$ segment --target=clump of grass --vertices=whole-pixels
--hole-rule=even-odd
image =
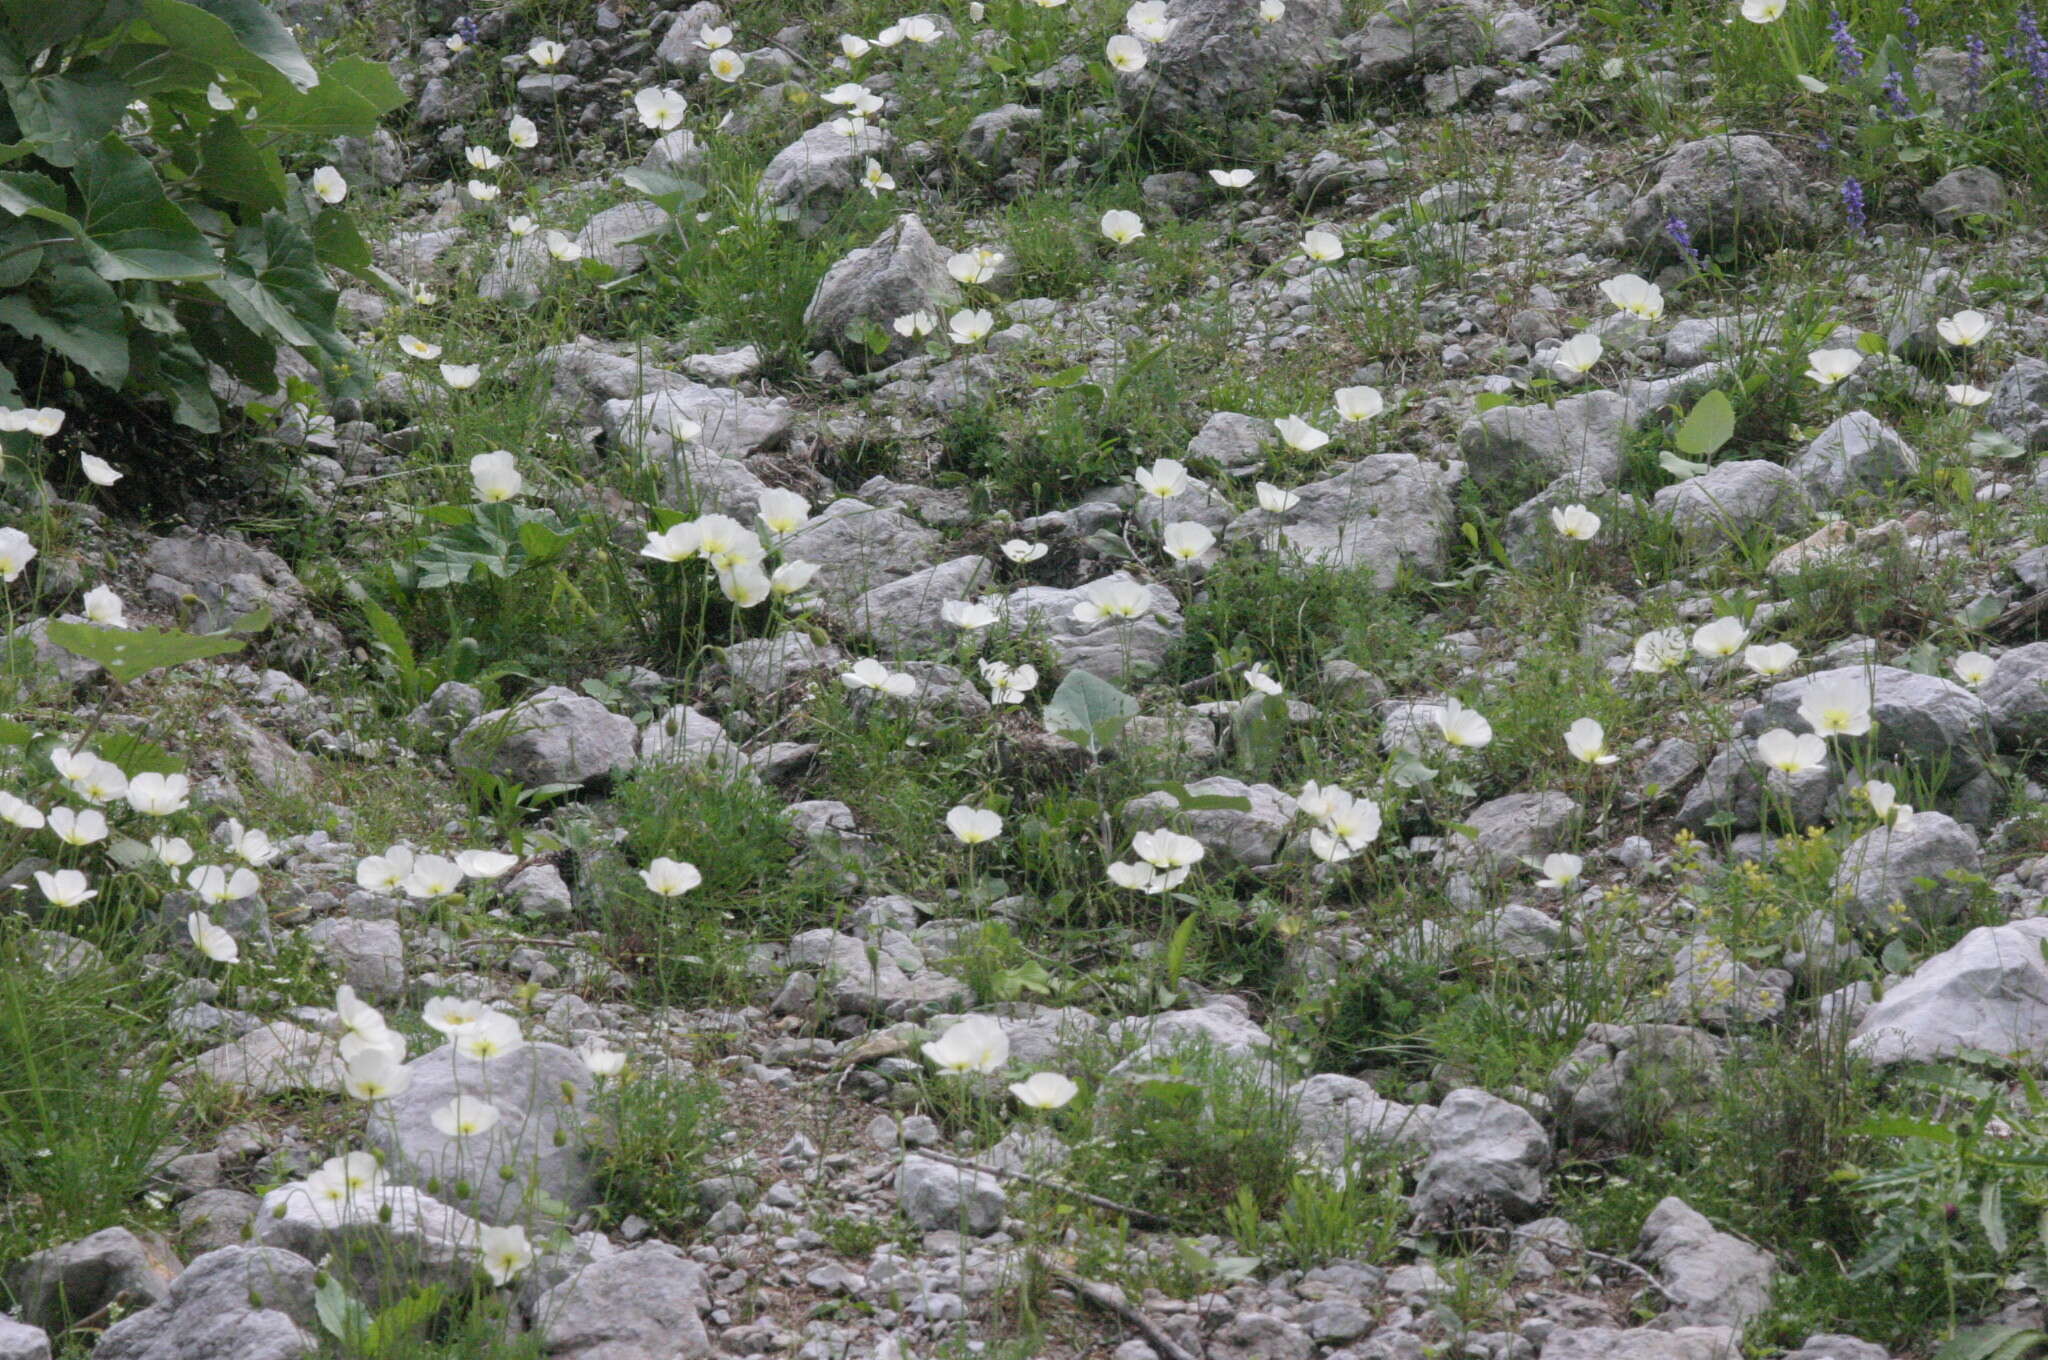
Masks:
[[[617,1081],[592,1099],[596,1141],[595,1167],[606,1215],[616,1221],[635,1213],[664,1233],[685,1230],[702,1218],[696,1185],[711,1171],[722,1128],[723,1092],[715,1079],[703,1075],[683,1076],[661,1075]]]
[[[1225,1228],[1225,1210],[1242,1202],[1263,1217],[1273,1212],[1294,1186],[1295,1164],[1291,1150],[1296,1121],[1272,1077],[1226,1055],[1192,1046],[1152,1066],[1151,1074],[1111,1081],[1094,1096],[1095,1135],[1075,1149],[1072,1180],[1085,1188],[1166,1217],[1190,1230]]]
[[[0,1203],[0,1259],[9,1259],[102,1227],[132,1222],[162,1139],[166,1110],[161,1088],[173,1057],[159,1042],[166,992],[81,943],[34,930],[17,918],[0,924]]]

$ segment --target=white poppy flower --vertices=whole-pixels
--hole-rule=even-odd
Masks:
[[[1002,833],[1004,823],[1002,817],[993,810],[976,808],[958,804],[947,813],[946,821],[949,831],[964,845],[973,846],[993,841]]]

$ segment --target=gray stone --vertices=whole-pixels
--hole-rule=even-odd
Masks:
[[[1218,412],[1210,415],[1186,446],[1185,456],[1189,461],[1212,460],[1226,473],[1235,474],[1264,467],[1270,452],[1281,443],[1271,421],[1235,412]]]
[[[710,453],[731,461],[784,446],[795,418],[787,399],[753,397],[732,389],[670,378],[657,390],[604,402],[598,416],[608,438],[661,467],[673,462],[680,446],[684,451]],[[690,461],[671,473],[671,484],[681,486],[703,474],[699,463]],[[674,431],[684,421],[699,431],[688,442],[677,440]]]
[[[700,1314],[710,1309],[702,1269],[668,1243],[650,1242],[585,1264],[539,1297],[530,1310],[547,1348],[547,1355],[565,1360],[702,1360],[713,1352]]]
[[[1258,1312],[1240,1312],[1208,1335],[1206,1351],[1211,1360],[1310,1360],[1316,1348],[1308,1333],[1300,1326],[1272,1315]]]
[[[1985,423],[2032,453],[2048,453],[2048,362],[2031,358],[2021,358],[1994,384],[1992,398],[1983,408]]]
[[[1377,454],[1345,467],[1326,479],[1294,488],[1299,504],[1280,517],[1256,508],[1234,519],[1224,537],[1230,541],[1251,539],[1267,545],[1283,545],[1282,566],[1297,571],[1303,566],[1357,567],[1369,570],[1376,589],[1391,589],[1403,568],[1426,575],[1438,574],[1446,567],[1455,518],[1451,496],[1462,476],[1461,467],[1424,461],[1409,454]]]
[[[667,29],[655,51],[655,58],[670,70],[687,74],[703,70],[710,52],[698,44],[704,28],[725,26],[726,16],[722,8],[711,0],[698,0],[680,11]]]
[[[814,236],[825,228],[848,200],[862,192],[862,177],[867,159],[888,156],[895,138],[883,128],[870,126],[849,137],[822,122],[777,153],[762,171],[758,187],[762,202],[781,219],[793,222],[800,236]]]
[[[1710,137],[1682,144],[1663,160],[1659,181],[1630,206],[1622,230],[1628,242],[1652,260],[1677,261],[1682,255],[1665,226],[1673,218],[1683,221],[1696,249],[1711,254],[1725,247],[1761,252],[1803,244],[1813,237],[1822,219],[1807,195],[1803,173],[1763,137],[1744,134]]]
[[[717,721],[689,706],[677,704],[649,723],[640,735],[639,750],[641,763],[702,769],[730,774],[739,772],[747,766],[741,750]]]
[[[749,697],[771,697],[802,681],[838,668],[847,660],[837,648],[820,644],[805,633],[788,631],[771,638],[751,639],[724,648],[723,660],[734,687]]]
[[[51,1360],[50,1338],[43,1329],[0,1315],[0,1360]]]
[[[960,1230],[982,1237],[1000,1228],[1006,1207],[1006,1196],[999,1179],[984,1172],[959,1167],[916,1154],[906,1155],[896,1177],[895,1189],[900,1210],[913,1225],[924,1230]]]
[[[829,601],[850,599],[902,578],[932,563],[942,542],[940,535],[897,511],[879,508],[853,498],[840,498],[816,513],[808,524],[781,542],[782,559],[809,561],[823,568],[813,586]]]
[[[1864,1015],[1849,1043],[1852,1051],[1878,1064],[1936,1061],[1970,1049],[2017,1055],[2031,1063],[2048,1058],[2048,963],[2041,948],[2048,939],[2048,919],[2036,917],[1999,926],[1975,928],[1953,947],[1924,961],[1909,977],[1889,987]]]
[[[1193,713],[1168,713],[1157,715],[1138,715],[1124,730],[1117,742],[1118,748],[1130,752],[1152,752],[1176,761],[1185,761],[1198,766],[1212,764],[1219,756],[1214,722],[1204,715]]]
[[[1130,513],[1131,521],[1153,535],[1162,534],[1166,525],[1179,522],[1200,523],[1222,537],[1239,512],[1203,478],[1189,474],[1185,489],[1179,495],[1165,499],[1149,495],[1141,497]],[[1211,559],[1206,553],[1199,561],[1205,564]]]
[[[465,728],[454,743],[453,758],[460,764],[475,765],[532,788],[557,783],[583,786],[629,768],[635,763],[636,729],[629,718],[611,712],[598,700],[560,686],[550,686],[510,707],[485,713]]]
[[[1534,1214],[1545,1196],[1543,1172],[1549,1161],[1551,1143],[1541,1124],[1527,1110],[1475,1088],[1462,1088],[1447,1095],[1439,1106],[1430,1131],[1430,1155],[1421,1169],[1412,1203],[1420,1223],[1449,1227],[1472,1221],[1523,1220]]]
[[[917,344],[891,330],[894,318],[924,309],[942,315],[960,301],[959,287],[946,271],[947,252],[934,241],[916,214],[905,214],[867,246],[854,250],[831,267],[820,281],[804,313],[804,323],[813,341],[835,353],[849,368],[864,369],[906,358],[916,352]],[[890,340],[882,355],[873,354],[864,339],[870,327],[880,327]]]
[[[641,161],[642,168],[663,174],[684,175],[699,168],[706,154],[706,146],[691,129],[681,128],[665,134],[652,143]]]
[[[1236,779],[1221,776],[1198,780],[1186,787],[1196,797],[1216,796],[1248,799],[1251,806],[1248,812],[1214,809],[1179,813],[1173,795],[1161,792],[1147,794],[1124,803],[1121,814],[1126,831],[1150,830],[1170,825],[1199,841],[1219,863],[1253,868],[1276,863],[1297,811],[1295,798],[1268,784],[1248,785]]]
[[[316,1269],[313,1264],[292,1252],[257,1246],[227,1247],[199,1257],[174,1281],[161,1301],[108,1327],[93,1352],[94,1360],[299,1360],[318,1349],[320,1333],[314,1303]]]
[[[166,1243],[152,1232],[139,1235],[123,1227],[111,1227],[25,1257],[6,1271],[6,1283],[23,1319],[32,1325],[60,1331],[122,1297],[130,1307],[143,1307],[164,1299],[181,1266]]]
[[[1479,919],[1472,927],[1472,938],[1511,958],[1541,958],[1555,952],[1566,940],[1566,929],[1557,919],[1539,910],[1517,903],[1509,903]]]
[[[425,700],[408,714],[406,724],[434,741],[447,742],[483,713],[484,697],[476,687],[457,681],[447,681],[438,685]]]
[[[344,1069],[335,1040],[280,1019],[199,1055],[177,1071],[174,1079],[185,1085],[197,1078],[261,1097],[302,1090],[341,1095]]]
[[[732,385],[758,375],[764,365],[758,346],[749,344],[735,349],[707,354],[689,355],[682,360],[681,367],[684,372],[703,381],[721,385]]]
[[[1154,584],[1146,586],[1152,607],[1145,616],[1128,620],[1106,619],[1084,624],[1073,617],[1075,607],[1089,599],[1087,586],[1068,589],[1037,585],[1022,587],[1005,596],[984,598],[1003,617],[1000,625],[1012,633],[1042,637],[1063,669],[1081,669],[1111,681],[1145,675],[1157,669],[1186,630],[1177,600],[1165,586]],[[1103,580],[1127,581],[1133,578],[1119,571]]]
[[[1511,868],[1534,856],[1538,858],[1561,848],[1580,813],[1579,804],[1560,791],[1541,791],[1508,795],[1488,801],[1463,816],[1462,823],[1473,828],[1472,834],[1454,833],[1445,837],[1439,860],[1448,866],[1481,863],[1497,868]]]
[[[402,996],[406,986],[405,951],[400,929],[396,921],[343,918],[326,918],[307,928],[306,937],[346,983],[369,999],[395,999]]]
[[[824,996],[836,1013],[880,1016],[896,1019],[960,1009],[972,1002],[972,990],[956,979],[930,969],[908,970],[894,955],[855,936],[821,928],[801,933],[789,942],[786,964],[818,974]]]
[[[2034,643],[2005,652],[1998,658],[1992,676],[1977,689],[1977,694],[1988,709],[1998,742],[2005,747],[2028,746],[2048,738],[2048,643]]]
[[[541,1195],[575,1210],[596,1201],[593,1171],[581,1145],[584,1111],[591,1080],[577,1052],[553,1043],[531,1042],[486,1062],[459,1056],[452,1042],[408,1062],[410,1082],[405,1091],[372,1107],[366,1130],[372,1145],[383,1153],[392,1180],[422,1186],[439,1177],[438,1197],[489,1223],[531,1222],[550,1216],[533,1198]],[[459,1095],[493,1104],[501,1117],[490,1131],[458,1140],[443,1133],[432,1123],[433,1114]],[[467,1181],[473,1193],[465,1197],[456,1193],[456,1181]]]
[[[1362,29],[1344,37],[1343,44],[1354,77],[1368,83],[1386,83],[1410,79],[1431,72],[1474,63],[1493,53],[1491,16],[1464,0],[1396,0],[1371,17]]]
[[[962,633],[942,618],[942,608],[948,601],[972,601],[994,576],[994,567],[988,559],[977,555],[955,558],[867,591],[841,610],[828,613],[835,621],[868,639],[884,657],[949,650]]]
[[[603,264],[620,276],[635,274],[645,262],[644,241],[672,226],[668,213],[649,201],[628,201],[595,214],[573,237],[582,252],[581,260]],[[478,294],[486,299],[516,304],[533,301],[553,273],[580,267],[556,262],[548,251],[543,236],[538,233],[524,238],[510,238],[498,247],[490,267],[476,286]],[[527,81],[539,79],[564,80],[568,77],[528,77],[520,82],[523,95]]]
[[[1916,475],[1921,465],[1917,453],[1894,431],[1866,411],[1857,410],[1840,417],[1819,434],[1789,467],[1817,503],[1830,504],[1854,490],[1880,491],[1890,483]]]
[[[961,157],[989,178],[998,178],[1016,168],[1019,161],[1034,150],[1044,114],[1042,109],[1010,102],[978,115],[970,121],[959,142]]]
[[[1337,1074],[1317,1074],[1289,1088],[1285,1096],[1297,1119],[1296,1154],[1333,1173],[1346,1174],[1356,1165],[1359,1152],[1381,1144],[1395,1143],[1411,1147],[1428,1147],[1438,1107],[1426,1105],[1408,1105],[1382,1098],[1365,1080]]]
[[[1846,900],[1851,917],[1861,926],[1882,932],[1902,927],[1909,921],[1929,930],[1950,923],[1968,907],[1972,894],[1969,884],[1951,880],[1950,874],[1977,874],[1982,865],[1975,833],[1940,812],[1917,811],[1905,827],[1878,826],[1845,847],[1832,884],[1837,897]]]
[[[178,1204],[178,1241],[188,1255],[196,1256],[242,1243],[260,1203],[255,1196],[235,1189],[217,1188],[202,1190]]]
[[[1178,1010],[1118,1021],[1109,1026],[1108,1036],[1113,1043],[1136,1042],[1137,1047],[1111,1070],[1111,1076],[1143,1075],[1177,1056],[1204,1053],[1225,1058],[1251,1058],[1266,1055],[1272,1039],[1232,998],[1218,998],[1198,1008]]]
[[[1762,825],[1766,810],[1779,817],[1788,817],[1796,829],[1825,822],[1828,803],[1839,782],[1839,771],[1832,755],[1822,767],[1791,776],[1765,768],[1757,757],[1753,740],[1743,739],[1724,744],[1711,759],[1700,779],[1688,793],[1677,814],[1678,824],[1696,835],[1757,829]]]
[[[1688,542],[1704,547],[1721,546],[1762,526],[1784,534],[1801,529],[1812,511],[1799,477],[1781,465],[1761,460],[1738,460],[1718,464],[1706,473],[1660,489],[1653,498],[1654,509],[1670,516],[1674,525]]]
[[[1533,489],[1565,477],[1586,485],[1611,485],[1620,478],[1622,442],[1633,415],[1632,403],[1619,392],[1595,390],[1559,399],[1553,406],[1540,404],[1499,406],[1477,414],[1460,429],[1457,442],[1469,476],[1482,486]]]
[[[1774,985],[1736,957],[1724,943],[1704,934],[1689,940],[1672,958],[1672,977],[1650,1012],[1655,1018],[1675,1022],[1695,1022],[1719,1027],[1761,1023],[1779,1018],[1787,1001],[1783,987]]]
[[[1572,1054],[1549,1075],[1550,1096],[1562,1129],[1581,1135],[1625,1136],[1636,1127],[1653,1127],[1674,1109],[1699,1104],[1712,1088],[1728,1049],[1728,1042],[1697,1028],[1659,1024],[1619,1025],[1589,1024]]]
[[[1767,1309],[1775,1266],[1770,1256],[1738,1237],[1717,1231],[1708,1220],[1675,1196],[1662,1199],[1643,1223],[1635,1254],[1656,1271],[1671,1307],[1659,1320],[1663,1325],[1727,1327],[1739,1334],[1746,1323]]]
[[[1164,218],[1173,219],[1198,213],[1210,199],[1216,186],[1205,177],[1190,171],[1168,171],[1146,175],[1140,184],[1141,205],[1148,212]]]
[[[1274,107],[1314,98],[1335,72],[1344,54],[1339,41],[1346,27],[1342,0],[1289,0],[1280,21],[1268,24],[1237,0],[1177,0],[1170,12],[1174,27],[1164,42],[1149,47],[1145,69],[1117,79],[1118,93],[1126,113],[1154,128],[1177,128],[1266,114]]]
[[[1573,505],[1600,501],[1609,493],[1605,483],[1590,475],[1567,472],[1510,512],[1501,530],[1501,539],[1511,565],[1522,571],[1534,570],[1550,559],[1552,554],[1574,552],[1576,546],[1560,537],[1551,518],[1551,511]],[[1612,513],[1602,505],[1591,506],[1605,516]],[[1633,497],[1625,498],[1633,505]]]
[[[1869,684],[1872,695],[1872,753],[1877,760],[1909,763],[1937,781],[1941,791],[1958,790],[1981,772],[1991,736],[1990,712],[1976,695],[1947,679],[1882,665],[1840,667],[1776,684],[1765,693],[1762,703],[1743,717],[1742,733],[1750,738],[1778,726],[1801,732],[1810,730],[1796,712],[1809,687],[1826,687],[1841,680]]]
[[[172,536],[155,540],[143,554],[142,565],[148,574],[143,595],[151,607],[180,620],[186,628],[201,632],[225,631],[237,618],[266,608],[272,616],[272,628],[263,635],[268,646],[298,669],[323,667],[345,651],[339,631],[312,613],[303,585],[278,555],[228,537],[182,530]]]
[[[1920,192],[1917,200],[1921,211],[1939,227],[1948,228],[1967,224],[1974,218],[1997,220],[2005,217],[2008,206],[2007,192],[2003,181],[1997,173],[1985,167],[1970,164],[1951,171]]]
[[[522,103],[543,109],[559,105],[573,97],[579,89],[579,81],[572,75],[561,73],[536,73],[520,76],[515,85],[516,94]]]
[[[1799,1348],[1787,1354],[1783,1360],[1890,1360],[1890,1354],[1885,1347],[1847,1335],[1817,1333],[1808,1337]]]
[[[1729,1360],[1739,1352],[1735,1331],[1726,1327],[1682,1326],[1668,1330],[1649,1327],[1622,1329],[1608,1327],[1554,1328],[1544,1339],[1538,1360]]]
[[[570,889],[555,864],[544,862],[530,865],[505,882],[504,895],[520,910],[530,914],[551,917],[566,917],[573,911],[573,900]]]
[[[285,1183],[264,1196],[254,1220],[256,1241],[326,1265],[347,1279],[352,1293],[373,1307],[389,1304],[423,1282],[456,1289],[470,1280],[480,1246],[480,1226],[475,1220],[413,1186],[388,1184],[356,1191],[343,1205],[318,1200],[303,1182]]]

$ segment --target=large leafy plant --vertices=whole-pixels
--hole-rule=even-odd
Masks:
[[[317,201],[286,165],[335,135],[365,135],[404,98],[386,67],[350,57],[316,70],[263,0],[0,0],[0,257],[0,404],[24,405],[18,377],[71,386],[79,377],[132,399],[162,400],[177,423],[205,433],[219,429],[220,413],[207,378],[214,365],[262,392],[272,390],[279,346],[296,348],[323,371],[332,392],[353,390],[365,377],[334,325],[336,301],[329,266],[377,279],[368,250],[346,211]]]

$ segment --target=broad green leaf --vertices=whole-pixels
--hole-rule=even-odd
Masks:
[[[1674,443],[1680,452],[1698,457],[1710,456],[1727,443],[1734,433],[1735,412],[1725,392],[1715,389],[1701,396],[1674,434]]]
[[[517,532],[519,543],[525,554],[529,564],[544,564],[559,556],[575,536],[573,531],[563,532],[536,520],[529,520],[519,525]]]
[[[1248,797],[1216,794],[1196,795],[1183,784],[1175,782],[1162,782],[1150,791],[1163,793],[1173,799],[1179,811],[1228,811],[1249,814],[1252,810],[1252,802]]]
[[[1963,1330],[1936,1351],[1932,1360],[2018,1360],[2048,1345],[2048,1334],[2037,1329],[2008,1325],[1987,1325]]]
[[[119,389],[126,381],[130,365],[127,324],[119,299],[110,286],[92,271],[75,265],[52,268],[40,289],[19,290],[0,298],[0,323],[34,340],[77,365],[106,386]]]
[[[351,215],[337,208],[325,208],[313,218],[313,238],[317,255],[324,264],[362,276],[374,272],[374,263],[370,247],[360,233]]]
[[[1087,364],[1077,364],[1050,375],[1035,380],[1034,385],[1046,389],[1058,389],[1071,387],[1085,379],[1089,371]]]
[[[1664,451],[1659,458],[1659,467],[1679,480],[1687,480],[1704,474],[1712,470],[1711,464],[1686,460],[1669,451]]]
[[[267,392],[274,386],[277,348],[274,341],[249,329],[234,314],[218,306],[204,305],[208,300],[188,299],[179,301],[176,310],[191,344],[209,363],[216,364],[254,391]]]
[[[79,216],[72,215],[62,189],[45,176],[17,172],[0,174],[0,209],[54,224],[83,251],[96,272],[109,281],[136,279],[199,279],[219,274],[219,266],[205,238],[184,211],[167,199],[151,165],[117,136],[110,134],[78,156],[75,178],[80,198]]]
[[[350,1344],[362,1341],[373,1324],[369,1311],[360,1301],[347,1294],[338,1274],[329,1276],[315,1291],[316,1314],[323,1328],[339,1341]]]
[[[0,746],[25,746],[34,740],[36,733],[35,729],[14,719],[0,717]]]
[[[259,0],[141,0],[146,18],[172,46],[226,70],[253,72],[268,67],[300,90],[312,90],[321,80],[281,20]]]
[[[200,60],[173,47],[152,43],[125,43],[101,53],[103,69],[116,76],[129,88],[132,97],[147,97],[163,93],[175,95],[199,92],[218,75],[216,63]]]
[[[220,428],[219,410],[208,379],[208,364],[183,334],[165,335],[145,331],[135,334],[132,345],[132,377],[135,388],[169,395],[173,418],[178,424],[200,433],[217,433]]]
[[[1074,669],[1064,678],[1043,710],[1042,719],[1046,730],[1085,747],[1094,755],[1101,752],[1139,712],[1139,701],[1086,670]]]
[[[109,135],[80,157],[76,172],[87,249],[95,254],[95,268],[110,281],[125,279],[198,279],[220,271],[211,246],[187,214],[167,198],[153,167],[120,137]]]
[[[254,78],[262,92],[260,125],[266,133],[287,133],[320,138],[349,135],[367,137],[384,114],[406,102],[386,66],[360,58],[344,58],[328,65],[318,86],[304,92],[277,78],[260,74]]]
[[[185,632],[142,628],[121,629],[57,621],[47,625],[47,640],[74,654],[100,664],[117,682],[128,683],[155,670],[198,659],[242,650],[245,644],[238,638],[198,635]]]
[[[270,334],[290,345],[344,355],[348,349],[332,327],[336,298],[319,263],[310,237],[280,212],[270,212],[256,225],[237,231],[226,256],[224,275],[208,284],[246,326],[260,334]]]
[[[130,733],[117,732],[103,735],[95,740],[94,745],[100,756],[119,767],[129,777],[144,773],[175,774],[186,770],[185,762],[156,743]]]
[[[1495,392],[1478,394],[1474,401],[1475,411],[1479,413],[1513,404],[1514,399],[1511,393]]]
[[[1985,1182],[1978,1207],[1978,1221],[1995,1256],[2003,1257],[2009,1248],[2000,1183],[1996,1179]]]
[[[139,11],[139,0],[0,0],[0,20],[22,51],[37,52],[71,42],[79,38],[99,38],[133,19]]]
[[[199,160],[192,176],[195,183],[216,197],[261,211],[284,206],[287,183],[275,154],[251,142],[240,119],[224,114],[211,119],[198,141]]]
[[[69,167],[116,127],[132,95],[125,83],[90,59],[68,65],[59,70],[31,71],[25,52],[0,36],[0,84],[23,140],[34,144],[37,155],[54,166]]]
[[[643,194],[657,206],[672,216],[705,197],[708,190],[698,182],[663,172],[642,168],[632,168],[621,173],[620,180]]]
[[[1945,1124],[1903,1116],[1887,1116],[1865,1121],[1850,1130],[1855,1135],[1867,1137],[1909,1138],[1944,1145],[1956,1143],[1956,1133]]]

